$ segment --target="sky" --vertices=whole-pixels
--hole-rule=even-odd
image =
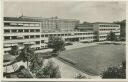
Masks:
[[[81,22],[85,21],[90,22],[107,22],[120,21],[126,19],[126,2],[120,1],[111,1],[113,2],[107,1],[5,1],[4,4],[4,16],[15,17],[21,16],[23,12],[24,17],[25,16],[36,17],[41,17],[48,18],[58,16],[59,18],[72,19],[77,19],[81,21]]]

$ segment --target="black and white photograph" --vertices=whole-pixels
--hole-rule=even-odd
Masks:
[[[2,26],[3,34],[3,66],[3,72],[2,74],[4,79],[34,79],[85,79],[83,80],[90,79],[96,79],[100,80],[105,79],[126,79],[126,1],[66,1],[55,1],[33,0],[27,0],[29,1],[22,0],[18,1],[14,0],[3,0],[3,28]]]

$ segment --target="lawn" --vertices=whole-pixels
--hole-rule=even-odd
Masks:
[[[70,50],[67,50],[60,54],[60,57],[65,58],[67,58],[71,60],[76,62],[77,64],[73,67],[75,67],[80,70],[84,72],[96,75],[100,74],[102,70],[103,70],[109,66],[111,66],[119,64],[124,60],[125,60],[126,57],[125,56],[126,52],[125,54],[125,48],[127,48],[123,45],[116,45],[111,44],[107,45],[101,45],[89,47],[82,48]]]

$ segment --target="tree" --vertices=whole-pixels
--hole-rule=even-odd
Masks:
[[[48,48],[52,48],[53,50],[53,55],[57,56],[61,50],[62,51],[65,50],[65,44],[64,40],[61,39],[63,38],[55,37],[49,37]]]
[[[41,69],[36,73],[36,77],[39,78],[61,78],[60,69],[59,71],[59,66],[57,65],[52,61],[47,61],[49,62],[45,65],[43,65],[45,66],[41,68],[43,69]]]
[[[42,68],[44,60],[42,57],[39,57],[39,54],[34,54],[33,57],[30,62],[29,68],[32,73],[36,74],[38,71],[39,70]]]
[[[110,41],[116,41],[117,39],[117,37],[114,32],[110,31],[110,32],[107,36],[107,40]]]
[[[110,79],[111,78],[124,79],[126,78],[126,62],[125,61],[123,62],[122,63],[120,66],[115,66],[109,67],[104,71],[103,72],[101,76],[103,77],[101,78]]]
[[[24,48],[22,49],[20,54],[19,57],[23,62],[27,62],[27,69],[28,67],[28,62],[32,60],[34,57],[34,49],[30,48],[30,44],[25,44]]]
[[[14,59],[15,60],[11,62],[8,64],[3,66],[8,66],[20,61],[27,62],[27,68],[28,66],[28,62],[33,58],[35,57],[33,57],[34,51],[32,48],[31,49],[29,44],[25,44],[24,48],[20,51],[19,55]]]
[[[9,53],[12,55],[17,56],[15,55],[19,55],[19,47],[16,45],[12,46],[11,45],[11,49]]]
[[[29,71],[29,70],[25,68],[25,67],[21,65],[16,71],[9,73],[4,73],[3,76],[9,78],[33,78],[33,76]]]

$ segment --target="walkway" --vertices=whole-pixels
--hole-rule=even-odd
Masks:
[[[99,44],[95,43],[84,43],[74,42],[73,45],[66,46],[66,50],[76,49],[79,48],[91,46],[95,46]]]
[[[66,64],[59,60],[55,58],[52,58],[53,61],[57,64],[58,64],[60,69],[62,78],[69,78],[70,79],[75,77],[76,75],[81,74],[87,77],[87,79],[101,79],[101,77],[97,76],[92,76],[84,73],[79,70],[78,70],[71,66],[67,64]]]

